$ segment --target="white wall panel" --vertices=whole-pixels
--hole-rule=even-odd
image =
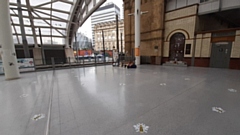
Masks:
[[[167,2],[166,11],[170,11],[176,9],[176,0],[168,0]]]
[[[240,0],[222,0],[222,10],[224,10],[236,8],[238,7],[239,9],[240,5]]]
[[[219,3],[220,5],[219,0],[215,0],[217,1],[213,1],[202,3],[200,4],[199,9],[199,14],[206,14],[218,11],[219,9]]]
[[[187,6],[187,0],[177,0],[177,8],[179,8]]]
[[[187,5],[191,5],[199,3],[199,0],[187,0]]]

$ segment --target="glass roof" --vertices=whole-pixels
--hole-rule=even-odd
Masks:
[[[9,0],[10,4],[10,11],[12,27],[13,36],[15,44],[22,44],[22,38],[26,37],[29,45],[35,44],[36,45],[40,45],[42,39],[43,44],[66,45],[66,38],[70,44],[77,30],[85,21],[91,14],[93,12],[107,0]],[[21,27],[23,25],[24,29]]]

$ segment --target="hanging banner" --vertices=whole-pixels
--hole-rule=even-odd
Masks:
[[[21,72],[35,71],[35,68],[33,58],[20,58],[22,59],[17,59],[19,70]],[[4,70],[2,62],[2,60],[0,60],[0,74],[4,74]]]
[[[33,71],[35,71],[34,63],[33,58],[23,58],[21,59],[17,59],[20,72]]]

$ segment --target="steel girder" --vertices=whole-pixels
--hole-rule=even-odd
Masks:
[[[73,23],[69,23],[67,29],[67,37],[66,44],[70,46],[72,46],[73,40],[75,37],[75,35],[79,27],[81,27],[86,20],[90,17],[92,13],[100,7],[106,0],[98,0],[98,2],[95,1],[97,0],[76,0],[74,5],[71,10],[71,15],[69,17],[69,21]]]

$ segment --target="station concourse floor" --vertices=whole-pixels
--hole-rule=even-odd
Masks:
[[[139,123],[149,126],[148,132],[143,134],[156,135],[240,135],[240,70],[219,69],[191,67],[168,67],[148,65],[142,65],[135,69],[129,69],[107,66],[65,69],[61,70],[38,72],[22,74],[21,79],[9,81],[4,81],[4,76],[0,76],[0,135],[46,135],[47,124],[49,117],[50,122],[48,135],[140,135],[136,131],[133,126]],[[220,113],[212,111],[212,107],[220,107],[226,112]],[[36,121],[32,118],[37,114],[42,114],[46,117]],[[51,103],[51,114],[48,118],[49,110],[49,103]],[[230,92],[229,89],[234,89],[238,92]]]

